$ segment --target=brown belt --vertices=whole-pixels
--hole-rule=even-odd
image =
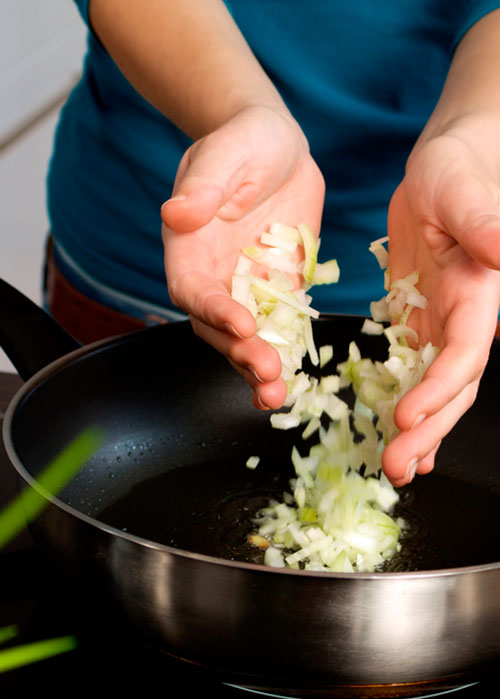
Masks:
[[[45,290],[48,309],[57,322],[73,337],[82,344],[86,344],[102,339],[122,334],[143,328],[147,325],[145,321],[125,314],[92,300],[73,287],[61,273],[56,264],[53,251],[53,240],[50,236],[47,244],[45,268]]]

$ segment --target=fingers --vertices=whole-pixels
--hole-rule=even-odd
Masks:
[[[252,398],[253,405],[260,410],[278,409],[282,407],[286,397],[287,391],[286,383],[280,376],[277,381],[264,382],[251,370],[244,369],[229,359],[231,364],[235,369],[242,376],[253,391]]]
[[[181,161],[174,186],[174,196],[163,205],[161,215],[166,226],[178,232],[194,231],[209,223],[216,216],[227,221],[237,220],[280,188],[289,179],[305,149],[303,136],[296,125],[292,128],[290,121],[268,109],[246,109],[215,131],[196,142],[188,149]]]
[[[193,317],[191,321],[195,333],[212,346],[243,371],[250,372],[257,383],[273,382],[280,378],[281,364],[277,350],[256,335],[250,338],[241,338],[233,336],[227,332],[220,331],[203,323]]]
[[[318,202],[324,198],[324,184],[322,176],[310,155],[307,140],[298,125],[288,113],[262,106],[254,106],[241,111],[219,128],[193,144],[182,158],[174,185],[174,196],[162,206],[162,218],[166,226],[174,231],[185,232],[195,231],[211,222],[215,216],[224,221],[236,221],[266,202],[300,172],[301,186],[297,188],[298,197],[309,197],[303,193],[310,188],[315,192],[314,197]],[[295,199],[290,191],[286,200],[293,203]],[[316,215],[310,224],[316,225]],[[316,214],[322,210],[318,205]]]
[[[218,210],[233,193],[237,185],[236,175],[242,163],[232,157],[226,157],[226,153],[218,146],[216,138],[214,147],[210,146],[211,140],[206,146],[206,140],[192,145],[184,155],[179,166],[174,187],[175,195],[165,202],[161,209],[161,216],[165,225],[175,231],[184,232],[194,231],[209,223],[215,216]]]
[[[191,185],[193,188],[189,191],[179,192],[163,204],[161,210],[161,217],[166,226],[180,232],[189,232],[194,231],[209,223],[213,219],[224,200],[225,196],[224,190],[211,184],[199,182]],[[186,185],[182,189],[187,190]]]
[[[420,383],[403,396],[396,407],[394,419],[401,432],[387,447],[383,457],[384,471],[393,484],[400,486],[410,482],[416,473],[422,474],[432,470],[437,446],[474,402],[480,379],[487,361],[495,326],[495,303],[492,308],[483,300],[484,312],[478,303],[464,302],[458,305],[450,316],[444,336],[445,346],[428,369]]]
[[[281,375],[281,364],[279,356],[275,349],[256,335],[249,338],[236,337],[230,333],[218,330],[191,317],[191,323],[196,334],[211,345],[228,359],[233,366],[243,377],[252,389],[254,405],[260,409],[278,409],[283,405],[287,392],[286,384]]]
[[[416,473],[421,474],[427,473],[433,468],[435,455],[443,438],[447,435],[475,400],[479,382],[475,381],[468,385],[452,400],[446,404],[444,408],[437,413],[421,420],[414,427],[400,432],[385,448],[382,459],[383,469],[389,480],[397,487],[410,483]]]
[[[492,341],[495,333],[498,310],[498,273],[486,270],[475,282],[473,290],[466,296],[457,302],[448,316],[444,330],[441,351],[426,372],[420,384],[402,398],[396,408],[394,417],[397,427],[402,430],[409,430],[419,418],[436,414],[463,391],[469,384],[479,381],[487,362]],[[463,288],[468,280],[464,277],[462,283]]]
[[[254,405],[261,409],[279,409],[285,401],[287,390],[286,384],[281,377],[281,361],[278,353],[273,347],[256,335],[256,322],[250,311],[234,300],[222,284],[214,281],[201,271],[193,271],[182,274],[179,278],[175,274],[170,275],[169,288],[172,300],[189,314],[194,332],[226,357],[245,379],[252,389]],[[178,234],[184,238],[192,234]]]
[[[420,382],[400,400],[393,417],[401,433],[386,447],[383,457],[383,467],[389,479],[397,486],[410,482],[414,475],[432,471],[436,452],[441,441],[472,404],[487,360],[497,320],[500,283],[500,213],[497,172],[490,169],[488,159],[480,160],[463,139],[452,137],[434,139],[416,151],[409,163],[404,182],[392,199],[389,219],[392,261],[391,275],[404,276],[410,264],[419,271],[422,291],[429,301],[427,309],[413,312],[410,321],[418,332],[422,343],[430,339],[442,349]]]
[[[446,346],[427,371],[420,383],[404,396],[400,400],[396,408],[394,417],[397,427],[403,431],[412,429],[426,418],[436,414],[454,400],[472,381],[478,381],[486,363],[487,356],[476,347],[465,348],[461,345]]]
[[[174,196],[163,204],[161,211],[162,220],[168,228],[181,232],[188,232],[196,230],[209,223],[220,210],[237,192],[243,185],[248,168],[249,154],[245,148],[236,146],[234,140],[236,136],[232,132],[235,126],[227,125],[217,131],[203,138],[188,149],[181,160],[174,185]]]
[[[434,467],[435,463],[435,458],[441,444],[441,439],[436,446],[427,454],[427,456],[420,460],[417,465],[416,473],[420,475],[424,475],[432,471]]]
[[[201,323],[217,330],[230,333],[238,338],[248,338],[253,336],[256,331],[255,320],[249,310],[236,302],[222,286],[198,273],[185,273],[181,278],[175,278],[169,285],[172,297],[177,305],[184,309],[190,316],[194,317]]]
[[[440,440],[435,447],[424,457],[419,461],[416,457],[408,462],[404,475],[400,478],[394,478],[389,479],[395,487],[401,487],[411,482],[416,474],[423,475],[430,473],[434,468],[436,455],[441,444]]]

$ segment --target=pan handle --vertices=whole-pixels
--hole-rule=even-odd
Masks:
[[[54,360],[80,347],[79,343],[63,330],[61,326],[48,314],[19,291],[0,278],[0,345],[15,367],[21,377],[25,381]]]

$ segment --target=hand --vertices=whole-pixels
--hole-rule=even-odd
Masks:
[[[232,274],[242,248],[258,242],[262,232],[274,221],[294,225],[305,220],[319,234],[324,195],[324,180],[309,152],[306,140],[295,121],[287,114],[264,107],[251,107],[240,112],[216,131],[194,143],[184,156],[179,167],[172,197],[162,208],[165,266],[171,300],[188,314],[195,332],[229,359],[253,390],[254,404],[260,408],[280,408],[286,396],[286,386],[281,376],[281,364],[277,351],[257,336],[255,321],[251,313],[230,296]]]
[[[417,269],[420,274],[418,288],[428,299],[426,310],[413,309],[408,323],[418,331],[421,345],[430,341],[440,348],[440,354],[427,371],[421,383],[401,399],[395,411],[395,421],[401,432],[387,447],[383,456],[383,468],[390,480],[397,486],[410,482],[414,473],[424,474],[432,470],[440,442],[474,401],[496,328],[500,297],[500,224],[498,159],[485,136],[486,130],[469,125],[417,146],[408,163],[407,174],[391,200],[388,221],[391,279],[403,277]]]

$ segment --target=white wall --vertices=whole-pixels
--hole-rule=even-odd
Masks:
[[[9,138],[68,91],[80,70],[85,38],[84,25],[73,2],[69,0],[0,0],[0,144],[4,144]]]
[[[38,303],[42,300],[40,285],[44,243],[48,225],[45,203],[45,179],[52,146],[53,135],[61,103],[79,75],[85,48],[85,27],[72,0],[0,0],[0,276]],[[0,371],[15,371],[9,361],[0,349]]]

